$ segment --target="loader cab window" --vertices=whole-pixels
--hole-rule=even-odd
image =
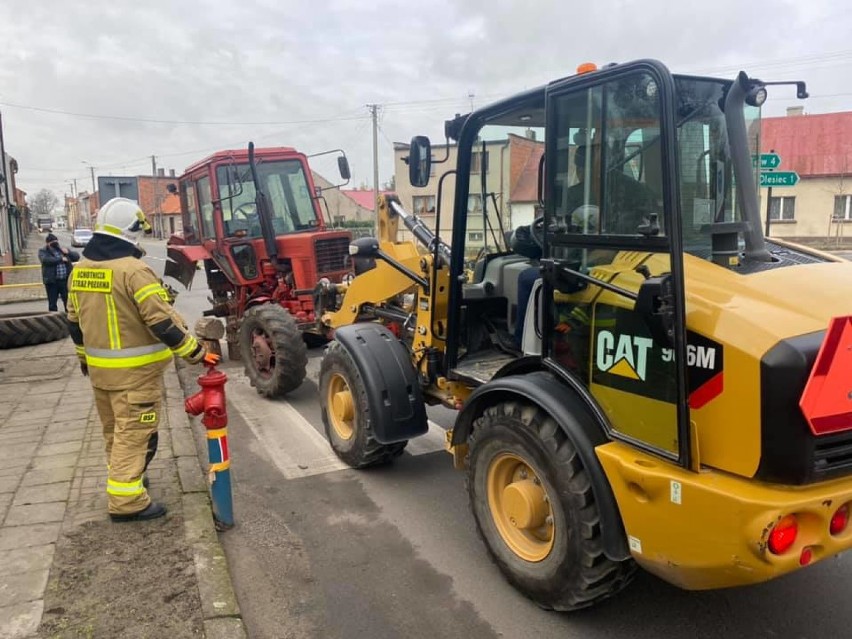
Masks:
[[[465,255],[472,269],[479,260],[480,268],[490,255],[511,252],[511,236],[514,229],[533,223],[538,205],[538,187],[539,171],[544,150],[543,103],[523,107],[512,113],[503,113],[483,125],[469,149],[469,177],[465,216]],[[480,270],[475,273],[476,281],[481,281],[483,274]]]
[[[608,234],[638,236],[654,214],[658,225],[662,223],[661,207],[662,189],[660,155],[658,106],[646,100],[632,101],[630,93],[652,82],[644,79],[636,82],[637,87],[621,87],[618,83],[588,89],[558,102],[556,116],[561,126],[557,146],[554,192],[554,211],[556,222],[565,232],[592,235]]]
[[[739,222],[744,219],[741,202],[738,196],[724,112],[721,110],[729,82],[706,78],[677,77],[676,81],[677,97],[677,136],[684,251],[710,260],[712,247],[710,228],[712,224],[727,222]],[[745,106],[745,113],[751,157],[758,157],[759,151],[760,109],[755,107]]]
[[[307,180],[302,163],[297,160],[267,161],[260,160],[257,165],[258,178],[264,191],[271,216],[273,230],[276,235],[280,235],[315,229],[319,224]],[[256,205],[256,190],[249,166],[245,164],[221,166],[217,169],[218,188],[226,236],[257,238],[263,237]]]

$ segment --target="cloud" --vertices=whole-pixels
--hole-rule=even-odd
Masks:
[[[826,57],[826,52],[847,52],[844,5],[837,0],[815,0],[809,3],[721,0],[710,3],[610,0],[584,3],[557,1],[438,0],[418,5],[391,1],[328,0],[167,2],[92,1],[81,7],[61,0],[10,1],[0,26],[0,99],[7,150],[20,161],[19,185],[32,193],[45,186],[61,194],[75,177],[81,190],[89,184],[88,161],[102,174],[149,173],[153,154],[160,166],[180,170],[216,149],[242,147],[251,139],[258,145],[291,145],[308,152],[344,147],[351,161],[355,184],[372,182],[372,138],[367,104],[380,104],[380,181],[389,179],[393,164],[391,143],[422,133],[441,140],[444,120],[454,114],[570,74],[581,61],[602,63],[648,57],[660,59],[676,71],[720,70],[726,76],[747,63],[761,63],[749,71],[766,78],[807,79],[815,99],[805,105],[808,112],[848,109],[852,103],[852,52]],[[185,123],[172,123],[74,117],[7,105]],[[793,92],[773,89],[767,113],[782,113]]]

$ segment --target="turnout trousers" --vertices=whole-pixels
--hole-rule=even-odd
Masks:
[[[163,396],[162,375],[157,375],[131,389],[123,390],[105,390],[94,387],[96,405],[102,425],[108,466],[107,495],[109,514],[125,515],[134,514],[147,508],[151,500],[143,484],[143,474],[156,453]]]

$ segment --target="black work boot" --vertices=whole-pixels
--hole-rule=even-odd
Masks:
[[[113,522],[123,522],[145,520],[155,519],[163,516],[167,513],[167,509],[163,504],[156,502],[151,502],[147,508],[139,512],[131,514],[114,514],[110,513],[110,517]]]

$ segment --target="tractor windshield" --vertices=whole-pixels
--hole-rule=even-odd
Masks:
[[[683,236],[685,252],[709,259],[711,254],[711,225],[727,222],[741,222],[746,220],[740,195],[737,190],[732,154],[723,106],[730,82],[705,78],[676,77],[676,120]],[[745,115],[749,151],[754,159],[759,152],[759,108],[745,105]]]
[[[316,229],[319,223],[302,163],[296,159],[276,161],[259,161],[257,165],[258,178],[269,205],[272,227],[276,235],[280,235]],[[248,164],[227,164],[217,168],[218,191],[226,236],[240,236],[254,238],[263,237],[255,200],[257,195]]]

